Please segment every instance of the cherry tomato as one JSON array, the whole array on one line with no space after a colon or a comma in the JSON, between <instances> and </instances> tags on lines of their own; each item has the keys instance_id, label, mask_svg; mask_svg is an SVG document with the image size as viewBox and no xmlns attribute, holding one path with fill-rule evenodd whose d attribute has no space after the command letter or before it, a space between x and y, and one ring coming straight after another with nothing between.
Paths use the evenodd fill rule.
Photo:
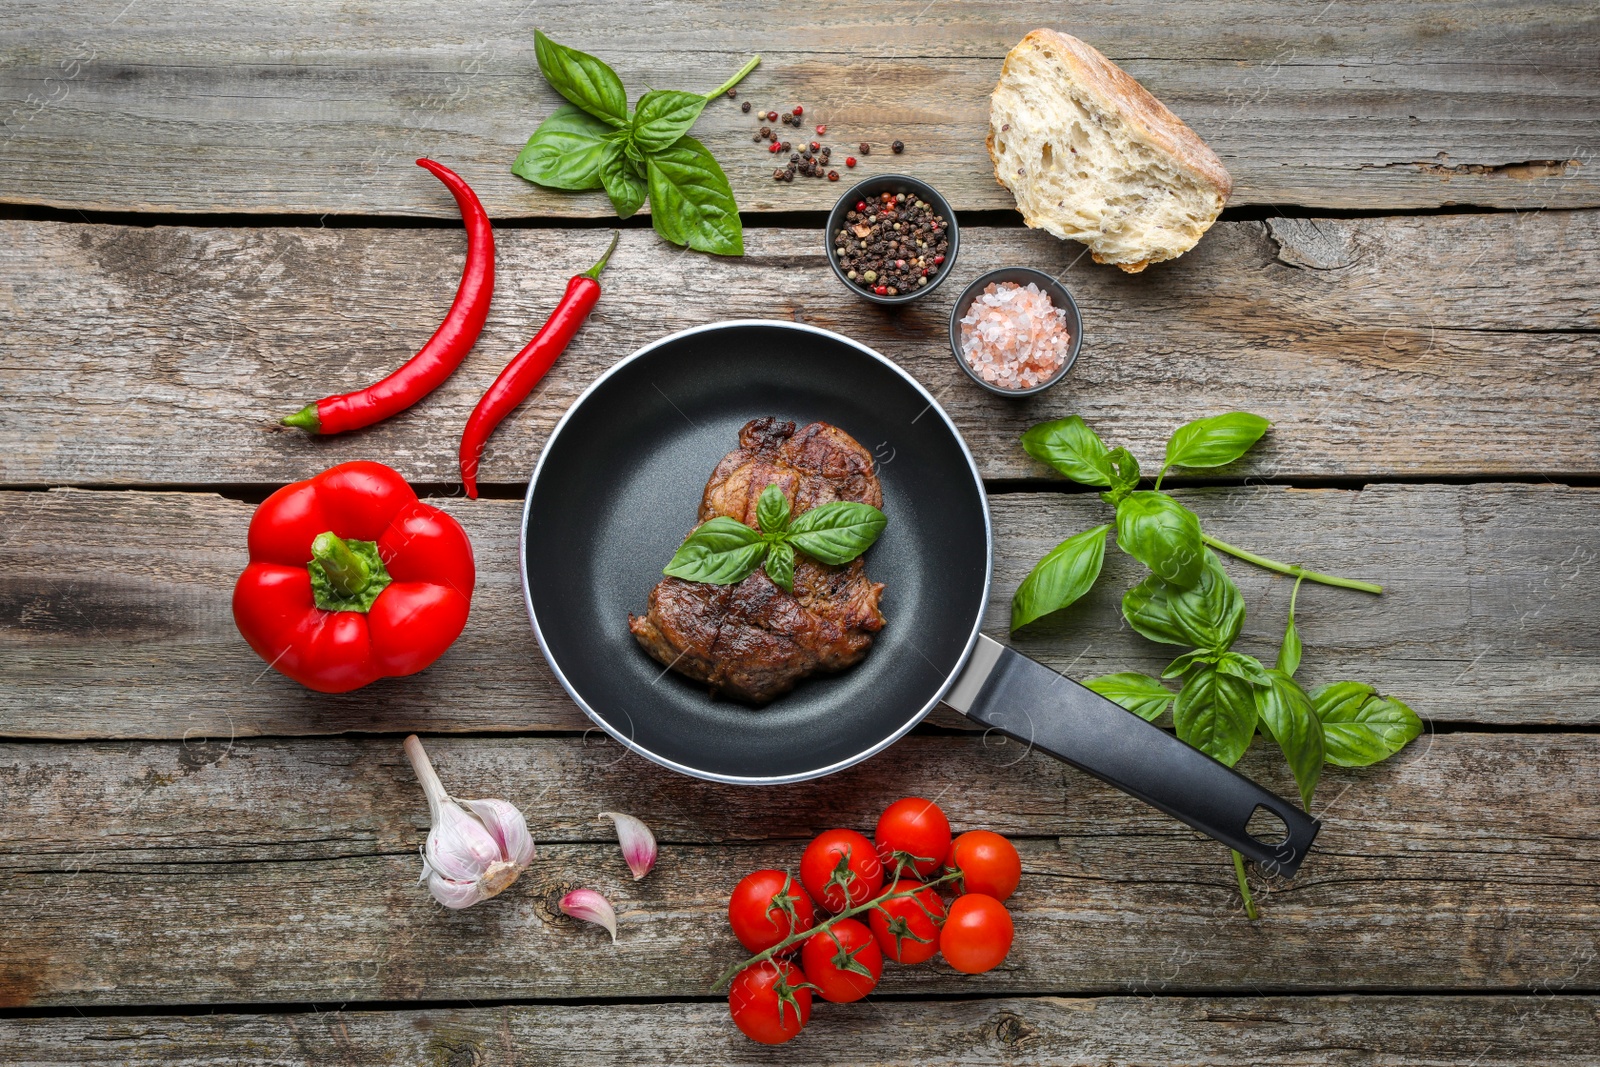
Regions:
<instances>
[{"instance_id":1,"label":"cherry tomato","mask_svg":"<svg viewBox=\"0 0 1600 1067\"><path fill-rule=\"evenodd\" d=\"M815 907L805 890L785 871L768 869L757 871L743 878L734 889L728 905L729 922L741 945L751 953L759 953L778 944L793 934L810 929L815 923ZM796 945L785 951L790 953L800 946Z\"/></svg>"},{"instance_id":2,"label":"cherry tomato","mask_svg":"<svg viewBox=\"0 0 1600 1067\"><path fill-rule=\"evenodd\" d=\"M874 838L878 854L888 874L893 874L901 869L897 864L904 861L920 878L927 878L943 865L951 845L950 825L942 810L932 802L915 796L896 801L888 807L877 822Z\"/></svg>"},{"instance_id":3,"label":"cherry tomato","mask_svg":"<svg viewBox=\"0 0 1600 1067\"><path fill-rule=\"evenodd\" d=\"M1014 928L1010 913L1002 903L990 896L978 893L970 893L954 899L940 934L940 950L949 964L958 971L970 974L984 973L999 965L1006 957L1013 942Z\"/></svg>"},{"instance_id":4,"label":"cherry tomato","mask_svg":"<svg viewBox=\"0 0 1600 1067\"><path fill-rule=\"evenodd\" d=\"M857 1001L870 993L879 981L883 970L883 956L873 935L865 925L853 919L842 919L806 940L802 948L801 963L807 979L816 985L818 995L827 1001L841 1003Z\"/></svg>"},{"instance_id":5,"label":"cherry tomato","mask_svg":"<svg viewBox=\"0 0 1600 1067\"><path fill-rule=\"evenodd\" d=\"M800 866L801 881L815 902L831 912L837 913L860 904L877 895L883 884L883 869L873 843L860 833L845 828L824 831L808 845L803 854Z\"/></svg>"},{"instance_id":6,"label":"cherry tomato","mask_svg":"<svg viewBox=\"0 0 1600 1067\"><path fill-rule=\"evenodd\" d=\"M890 891L916 890L914 894L885 901L869 913L869 925L883 956L902 964L915 964L930 960L939 950L939 928L945 917L945 904L933 887L921 887L915 880L897 880Z\"/></svg>"},{"instance_id":7,"label":"cherry tomato","mask_svg":"<svg viewBox=\"0 0 1600 1067\"><path fill-rule=\"evenodd\" d=\"M773 1045L783 1043L798 1035L808 1022L812 1003L812 992L803 972L791 962L773 959L747 968L733 979L729 992L730 1013L735 1024L745 1035L758 1042Z\"/></svg>"},{"instance_id":8,"label":"cherry tomato","mask_svg":"<svg viewBox=\"0 0 1600 1067\"><path fill-rule=\"evenodd\" d=\"M1000 834L981 830L965 832L954 840L948 858L949 865L961 871L963 877L956 882L962 893L982 893L1003 902L1015 892L1021 877L1020 857L1012 844Z\"/></svg>"}]
</instances>

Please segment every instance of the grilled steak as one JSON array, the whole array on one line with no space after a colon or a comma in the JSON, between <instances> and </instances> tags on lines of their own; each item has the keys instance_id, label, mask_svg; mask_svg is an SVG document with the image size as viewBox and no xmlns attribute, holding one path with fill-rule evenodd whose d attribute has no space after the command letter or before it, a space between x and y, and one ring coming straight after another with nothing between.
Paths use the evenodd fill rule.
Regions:
<instances>
[{"instance_id":1,"label":"grilled steak","mask_svg":"<svg viewBox=\"0 0 1600 1067\"><path fill-rule=\"evenodd\" d=\"M663 665L710 686L712 692L760 704L785 693L810 673L842 671L863 659L884 620L878 605L884 586L868 580L860 557L843 566L829 566L797 552L792 594L781 589L760 568L737 584L721 586L666 577L650 591L646 615L629 617L630 629L644 649ZM764 417L747 423L740 431L739 448L725 456L708 480L699 510L699 522L723 515L755 527L758 497L769 484L777 484L789 498L793 516L838 499L882 507L882 494L870 454L842 429L817 421L797 431L793 423Z\"/></svg>"}]
</instances>

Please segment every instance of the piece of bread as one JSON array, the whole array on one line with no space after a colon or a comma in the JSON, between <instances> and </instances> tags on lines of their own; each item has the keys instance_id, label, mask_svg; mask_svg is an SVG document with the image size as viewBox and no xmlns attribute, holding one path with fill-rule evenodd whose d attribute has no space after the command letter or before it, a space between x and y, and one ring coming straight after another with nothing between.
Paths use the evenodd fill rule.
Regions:
<instances>
[{"instance_id":1,"label":"piece of bread","mask_svg":"<svg viewBox=\"0 0 1600 1067\"><path fill-rule=\"evenodd\" d=\"M1097 262L1115 264L1128 273L1178 256L1193 247L1218 216L1232 188L1231 178L1219 159L1191 129L1132 78L1097 50L1074 37L1045 28L1030 32L1007 56L992 97L988 147L999 182L1011 191L1027 225L1088 244Z\"/></svg>"}]
</instances>

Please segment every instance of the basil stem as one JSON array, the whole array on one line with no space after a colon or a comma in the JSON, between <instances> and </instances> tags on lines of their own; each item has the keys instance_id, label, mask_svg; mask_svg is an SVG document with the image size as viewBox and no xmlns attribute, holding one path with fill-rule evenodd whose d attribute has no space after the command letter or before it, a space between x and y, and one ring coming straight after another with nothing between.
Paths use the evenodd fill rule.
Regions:
<instances>
[{"instance_id":1,"label":"basil stem","mask_svg":"<svg viewBox=\"0 0 1600 1067\"><path fill-rule=\"evenodd\" d=\"M1275 561L1230 544L1208 534L1202 534L1202 541L1211 547L1240 559L1284 575L1315 581L1326 585L1366 592L1377 595L1383 593L1383 587L1379 584L1329 575L1298 566Z\"/></svg>"},{"instance_id":2,"label":"basil stem","mask_svg":"<svg viewBox=\"0 0 1600 1067\"><path fill-rule=\"evenodd\" d=\"M1232 851L1233 860L1238 884L1246 910L1247 917L1251 920L1256 920L1258 916L1248 884L1242 855L1237 851Z\"/></svg>"},{"instance_id":3,"label":"basil stem","mask_svg":"<svg viewBox=\"0 0 1600 1067\"><path fill-rule=\"evenodd\" d=\"M705 95L706 100L710 101L734 87L740 82L760 64L761 56L756 53L737 73L716 89Z\"/></svg>"}]
</instances>

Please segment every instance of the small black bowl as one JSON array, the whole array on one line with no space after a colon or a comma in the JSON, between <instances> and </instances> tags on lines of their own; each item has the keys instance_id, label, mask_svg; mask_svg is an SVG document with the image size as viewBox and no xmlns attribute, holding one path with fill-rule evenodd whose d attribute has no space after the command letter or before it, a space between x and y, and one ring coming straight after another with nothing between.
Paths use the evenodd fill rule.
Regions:
<instances>
[{"instance_id":1,"label":"small black bowl","mask_svg":"<svg viewBox=\"0 0 1600 1067\"><path fill-rule=\"evenodd\" d=\"M841 282L858 296L880 305L903 305L923 297L937 288L953 269L959 247L959 229L955 215L948 202L929 185L910 176L890 174L867 179L854 186L841 197L829 214L825 236L825 247L830 265ZM885 192L914 194L932 206L936 214L946 220L949 246L939 270L929 277L928 284L894 296L881 296L849 279L835 252L834 236L845 224L845 217L857 202L880 195Z\"/></svg>"},{"instance_id":2,"label":"small black bowl","mask_svg":"<svg viewBox=\"0 0 1600 1067\"><path fill-rule=\"evenodd\" d=\"M1021 267L1007 267L985 273L969 284L956 300L950 318L949 337L954 358L963 371L980 386L997 395L1012 398L1031 396L1050 388L1065 378L1075 364L1082 346L1082 319L1080 311L1069 290L1052 276L1031 268ZM977 295L990 283L1009 283L1026 286L1030 281L1048 294L1054 306L1067 312L1065 324L1071 338L1068 352L1062 367L1051 379L1029 389L1010 389L987 382L971 368L962 352L960 333L960 321L966 314Z\"/></svg>"}]
</instances>

